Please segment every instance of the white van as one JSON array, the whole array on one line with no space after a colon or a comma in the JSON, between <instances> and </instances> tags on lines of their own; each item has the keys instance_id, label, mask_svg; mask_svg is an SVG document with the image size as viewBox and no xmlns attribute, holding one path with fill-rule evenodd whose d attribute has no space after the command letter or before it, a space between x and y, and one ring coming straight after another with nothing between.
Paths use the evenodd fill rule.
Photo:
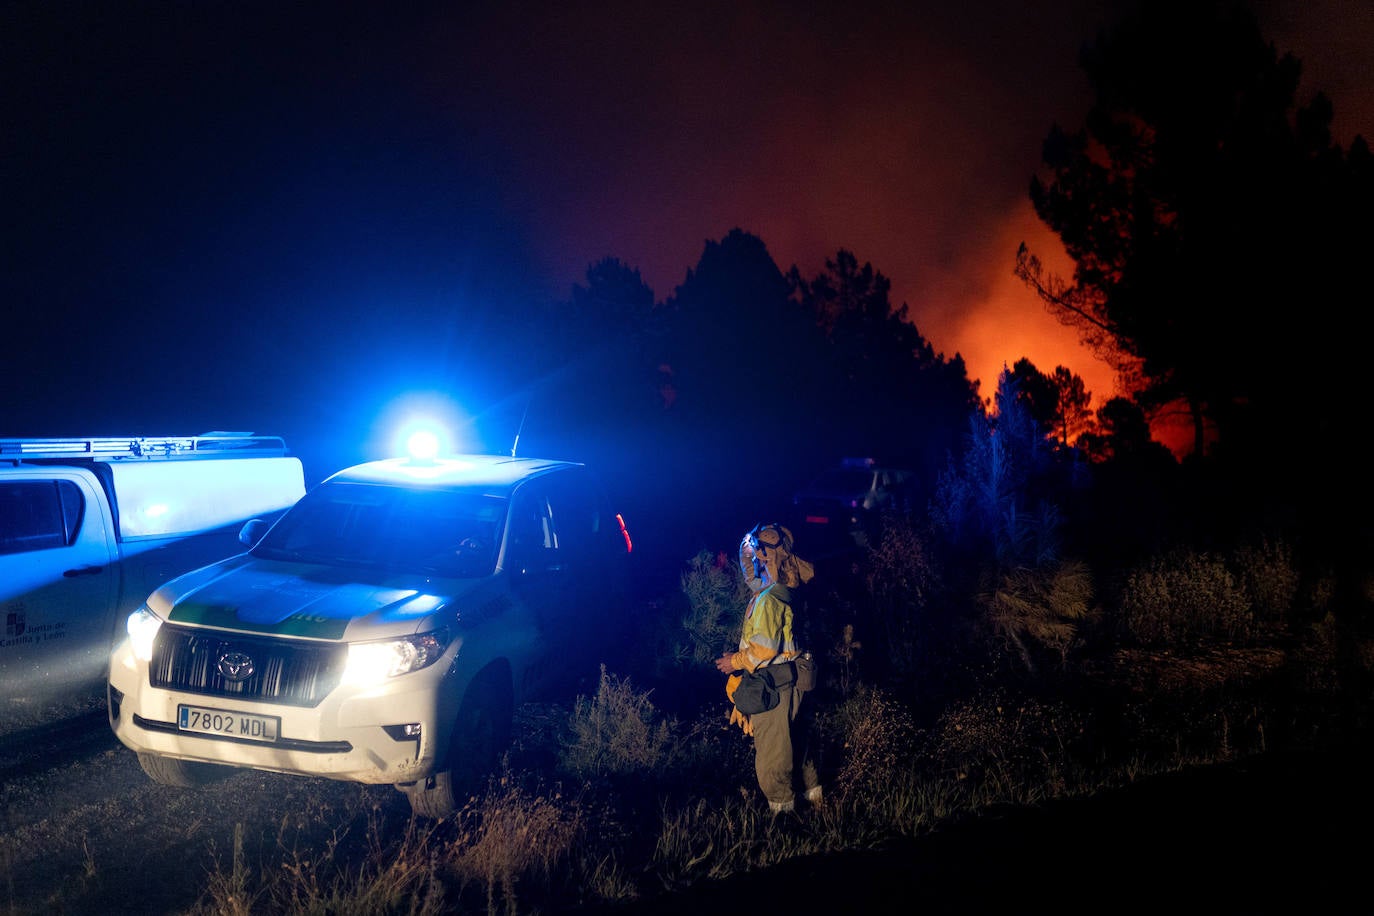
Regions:
<instances>
[{"instance_id":1,"label":"white van","mask_svg":"<svg viewBox=\"0 0 1374 916\"><path fill-rule=\"evenodd\" d=\"M243 532L250 551L178 578L158 590L128 619L128 636L111 655L108 714L117 739L136 752L144 771L158 783L189 786L205 781L226 765L395 786L407 795L416 814L440 818L454 811L462 792L494 766L511 733L513 708L529 696L596 678L605 650L623 638L625 567L631 543L620 517L610 513L588 468L574 462L472 455L424 461L391 458L340 471L315 488L271 526L249 522Z\"/></svg>"},{"instance_id":2,"label":"white van","mask_svg":"<svg viewBox=\"0 0 1374 916\"><path fill-rule=\"evenodd\" d=\"M104 695L109 655L126 617L160 584L180 574L242 551L237 535L247 519L283 511L305 493L302 467L280 438L242 433L212 433L187 437L0 439L0 606L4 621L0 650L0 730L30 725L79 705L89 695L97 704Z\"/></svg>"}]
</instances>

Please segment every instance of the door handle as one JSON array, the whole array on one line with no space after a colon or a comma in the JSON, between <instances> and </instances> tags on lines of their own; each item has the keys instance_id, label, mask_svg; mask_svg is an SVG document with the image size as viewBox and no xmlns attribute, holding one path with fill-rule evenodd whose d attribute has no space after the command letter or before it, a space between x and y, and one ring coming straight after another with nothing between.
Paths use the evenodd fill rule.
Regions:
<instances>
[{"instance_id":1,"label":"door handle","mask_svg":"<svg viewBox=\"0 0 1374 916\"><path fill-rule=\"evenodd\" d=\"M105 567L101 566L86 566L88 567L69 569L64 571L62 575L66 578L74 578L83 575L96 575L102 573Z\"/></svg>"}]
</instances>

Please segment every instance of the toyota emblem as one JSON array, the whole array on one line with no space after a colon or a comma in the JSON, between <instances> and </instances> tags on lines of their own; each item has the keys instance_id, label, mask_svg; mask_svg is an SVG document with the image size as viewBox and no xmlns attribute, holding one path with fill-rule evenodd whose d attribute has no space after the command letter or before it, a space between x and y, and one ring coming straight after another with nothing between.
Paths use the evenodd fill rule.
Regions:
<instances>
[{"instance_id":1,"label":"toyota emblem","mask_svg":"<svg viewBox=\"0 0 1374 916\"><path fill-rule=\"evenodd\" d=\"M226 681L233 683L237 683L247 680L255 673L255 664L252 658L246 653L235 651L229 651L222 654L217 661L217 669Z\"/></svg>"}]
</instances>

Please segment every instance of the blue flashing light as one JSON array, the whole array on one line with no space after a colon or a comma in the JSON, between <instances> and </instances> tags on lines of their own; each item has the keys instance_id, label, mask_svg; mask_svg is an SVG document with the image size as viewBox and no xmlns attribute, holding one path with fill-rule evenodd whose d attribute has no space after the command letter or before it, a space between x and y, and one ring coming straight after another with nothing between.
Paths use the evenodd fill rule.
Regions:
<instances>
[{"instance_id":1,"label":"blue flashing light","mask_svg":"<svg viewBox=\"0 0 1374 916\"><path fill-rule=\"evenodd\" d=\"M452 455L471 451L464 434L472 421L451 398L441 392L412 392L396 399L379 413L374 429L375 458L403 457L414 465L432 464Z\"/></svg>"},{"instance_id":2,"label":"blue flashing light","mask_svg":"<svg viewBox=\"0 0 1374 916\"><path fill-rule=\"evenodd\" d=\"M411 433L406 442L406 452L412 460L420 462L431 462L438 456L440 447L439 437L434 431L427 429L422 429Z\"/></svg>"}]
</instances>

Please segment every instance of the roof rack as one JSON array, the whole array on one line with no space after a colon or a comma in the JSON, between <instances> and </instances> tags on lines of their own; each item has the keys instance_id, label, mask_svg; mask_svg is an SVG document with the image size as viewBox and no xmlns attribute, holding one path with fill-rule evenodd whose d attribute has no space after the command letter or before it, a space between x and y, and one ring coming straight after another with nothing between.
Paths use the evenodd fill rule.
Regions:
<instances>
[{"instance_id":1,"label":"roof rack","mask_svg":"<svg viewBox=\"0 0 1374 916\"><path fill-rule=\"evenodd\" d=\"M248 433L212 433L203 436L185 437L83 438L20 439L0 439L0 458L19 460L54 459L83 459L108 461L131 460L284 456L287 452L284 440L276 436L258 436Z\"/></svg>"}]
</instances>

